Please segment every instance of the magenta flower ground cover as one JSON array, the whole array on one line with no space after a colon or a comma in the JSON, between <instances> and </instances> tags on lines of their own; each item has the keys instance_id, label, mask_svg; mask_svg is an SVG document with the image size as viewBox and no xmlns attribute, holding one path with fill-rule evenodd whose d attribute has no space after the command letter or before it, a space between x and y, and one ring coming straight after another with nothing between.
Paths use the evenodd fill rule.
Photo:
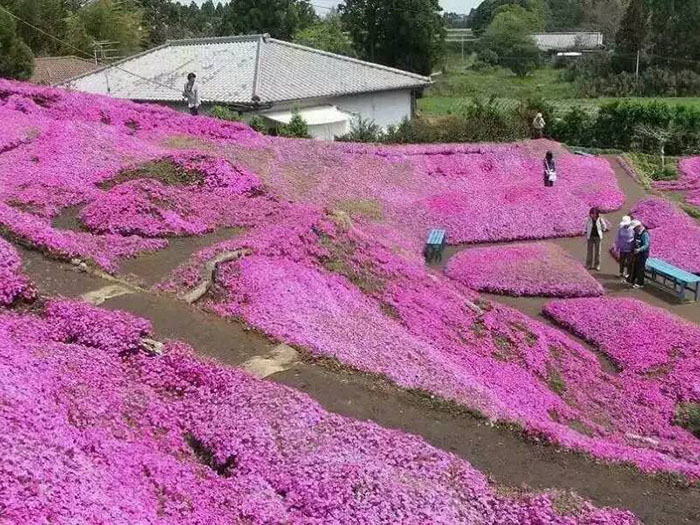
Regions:
<instances>
[{"instance_id":1,"label":"magenta flower ground cover","mask_svg":"<svg viewBox=\"0 0 700 525\"><path fill-rule=\"evenodd\" d=\"M250 226L262 220L275 207L258 196L302 202L366 218L418 248L430 227L447 227L449 243L544 238L580 234L580 220L594 204L605 210L617 209L624 200L606 160L571 155L555 143L413 146L395 148L347 144L328 144L261 136L242 124L184 115L164 108L0 80L0 115L7 128L0 158L0 202L18 211L0 214L0 224L31 243L62 256L79 256L115 272L119 259L160 247L144 238L178 235L199 235L221 226ZM103 185L123 173L167 158L193 173L200 173L206 182L165 187L157 180L129 180L108 189ZM70 206L84 206L80 216L86 235L68 236L52 227L50 221ZM543 188L541 161L546 148L556 151L561 181L553 188ZM132 237L126 244L107 234ZM33 228L19 228L18 223L33 223Z\"/></svg>"},{"instance_id":2,"label":"magenta flower ground cover","mask_svg":"<svg viewBox=\"0 0 700 525\"><path fill-rule=\"evenodd\" d=\"M651 197L638 203L632 210L635 217L641 220L649 228L651 237L651 256L663 259L681 268L694 273L700 273L700 224L689 216L670 201L657 197Z\"/></svg>"},{"instance_id":3,"label":"magenta flower ground cover","mask_svg":"<svg viewBox=\"0 0 700 525\"><path fill-rule=\"evenodd\" d=\"M353 215L383 221L411 236L423 240L428 228L439 227L447 229L449 243L498 241L580 235L580 223L593 205L607 211L619 208L625 200L611 168L604 159L571 155L556 143L548 142L502 145L456 145L381 147L347 144L320 144L316 142L277 139L264 145L228 147L225 152L246 165L287 198L345 210ZM555 151L560 179L553 188L544 188L542 180L542 160L547 149Z\"/></svg>"},{"instance_id":4,"label":"magenta flower ground cover","mask_svg":"<svg viewBox=\"0 0 700 525\"><path fill-rule=\"evenodd\" d=\"M223 252L246 249L251 253L240 260L220 265L215 293L203 300L202 306L224 317L239 318L272 337L307 349L313 357L333 358L347 366L388 377L403 388L422 390L478 411L490 419L520 425L528 434L608 460L631 462L646 471L675 471L696 479L700 474L700 442L686 430L673 426L655 407L668 401L658 384L606 372L592 352L560 332L509 308L489 304L480 316L469 304L480 301L474 291L446 277L429 272L420 262L403 258L363 232L361 225L348 228L310 207L296 206L284 222L252 229L247 234L203 250L160 287L180 294L197 286L202 263ZM634 436L649 437L641 441Z\"/></svg>"},{"instance_id":5,"label":"magenta flower ground cover","mask_svg":"<svg viewBox=\"0 0 700 525\"><path fill-rule=\"evenodd\" d=\"M36 297L36 291L33 285L27 277L23 274L21 260L19 255L14 247L4 239L0 238L0 306L6 306L11 305L18 300L23 300L30 301Z\"/></svg>"},{"instance_id":6,"label":"magenta flower ground cover","mask_svg":"<svg viewBox=\"0 0 700 525\"><path fill-rule=\"evenodd\" d=\"M451 258L445 270L446 275L473 289L481 291L514 296L534 296L577 297L598 296L604 294L604 289L586 270L581 263L573 258L563 248L551 243L539 242L467 249Z\"/></svg>"},{"instance_id":7,"label":"magenta flower ground cover","mask_svg":"<svg viewBox=\"0 0 700 525\"><path fill-rule=\"evenodd\" d=\"M664 190L680 191L689 190L700 190L700 157L683 158L679 163L678 168L680 176L678 180L668 181L660 181L654 182L653 186L657 189Z\"/></svg>"},{"instance_id":8,"label":"magenta flower ground cover","mask_svg":"<svg viewBox=\"0 0 700 525\"><path fill-rule=\"evenodd\" d=\"M600 298L560 301L554 301L545 306L544 312L555 321L598 347L613 360L624 373L636 374L644 377L653 376L671 391L668 399L682 401L700 401L700 327L659 308L652 307L641 301L623 298Z\"/></svg>"},{"instance_id":9,"label":"magenta flower ground cover","mask_svg":"<svg viewBox=\"0 0 700 525\"><path fill-rule=\"evenodd\" d=\"M479 472L459 458L431 447L420 438L328 413L304 394L269 382L260 381L240 371L196 359L184 344L168 341L163 356L149 356L139 351L140 339L151 331L148 323L129 315L66 301L50 301L42 315L0 313L0 416L3 431L0 435L0 513L7 523L79 522L121 524L146 523L404 523L549 523L567 525L592 523L633 524L638 522L630 512L597 508L579 499L572 515L556 513L557 493L526 494L513 498L500 495Z\"/></svg>"}]
</instances>

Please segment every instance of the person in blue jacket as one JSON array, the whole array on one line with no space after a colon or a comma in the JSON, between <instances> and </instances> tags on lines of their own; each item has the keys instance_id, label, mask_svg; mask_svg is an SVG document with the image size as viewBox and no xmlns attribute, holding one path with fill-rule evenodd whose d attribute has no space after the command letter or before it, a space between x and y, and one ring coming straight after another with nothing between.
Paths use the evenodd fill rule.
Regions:
<instances>
[{"instance_id":1,"label":"person in blue jacket","mask_svg":"<svg viewBox=\"0 0 700 525\"><path fill-rule=\"evenodd\" d=\"M651 239L648 231L640 221L633 221L633 225L635 233L634 241L635 245L633 266L629 281L635 289L643 288L645 279L645 266L650 253Z\"/></svg>"}]
</instances>

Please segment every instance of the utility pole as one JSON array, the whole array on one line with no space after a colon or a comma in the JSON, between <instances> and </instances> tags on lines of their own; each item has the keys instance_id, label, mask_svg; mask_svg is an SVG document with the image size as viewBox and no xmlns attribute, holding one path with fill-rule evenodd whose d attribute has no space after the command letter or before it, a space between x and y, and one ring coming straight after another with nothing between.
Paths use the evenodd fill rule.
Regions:
<instances>
[{"instance_id":1,"label":"utility pole","mask_svg":"<svg viewBox=\"0 0 700 525\"><path fill-rule=\"evenodd\" d=\"M640 49L638 49L636 57L636 67L635 76L638 80L639 75L640 59Z\"/></svg>"}]
</instances>

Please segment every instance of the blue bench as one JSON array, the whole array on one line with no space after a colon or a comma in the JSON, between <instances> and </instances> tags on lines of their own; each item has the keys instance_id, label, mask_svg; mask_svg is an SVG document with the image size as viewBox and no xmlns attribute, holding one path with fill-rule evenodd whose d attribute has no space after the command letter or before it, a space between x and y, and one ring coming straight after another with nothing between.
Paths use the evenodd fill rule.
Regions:
<instances>
[{"instance_id":1,"label":"blue bench","mask_svg":"<svg viewBox=\"0 0 700 525\"><path fill-rule=\"evenodd\" d=\"M442 255L446 240L446 234L445 230L437 229L431 229L426 242L425 253L426 262L441 261L442 259Z\"/></svg>"},{"instance_id":2,"label":"blue bench","mask_svg":"<svg viewBox=\"0 0 700 525\"><path fill-rule=\"evenodd\" d=\"M662 260L654 258L649 258L646 264L646 273L652 281L665 287L673 290L674 294L678 296L681 301L685 301L686 290L694 293L694 301L697 302L700 295L700 276L690 273ZM657 280L657 277L661 277L662 281Z\"/></svg>"}]
</instances>

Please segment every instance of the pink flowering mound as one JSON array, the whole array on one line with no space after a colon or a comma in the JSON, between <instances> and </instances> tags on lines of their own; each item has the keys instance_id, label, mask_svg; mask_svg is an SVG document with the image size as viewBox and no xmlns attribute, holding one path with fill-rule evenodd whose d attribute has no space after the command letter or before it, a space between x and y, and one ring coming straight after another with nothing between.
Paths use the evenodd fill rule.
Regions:
<instances>
[{"instance_id":1,"label":"pink flowering mound","mask_svg":"<svg viewBox=\"0 0 700 525\"><path fill-rule=\"evenodd\" d=\"M658 181L653 184L656 189L680 191L689 190L700 190L700 157L683 158L679 163L679 167L680 176L678 180L668 181Z\"/></svg>"},{"instance_id":2,"label":"pink flowering mound","mask_svg":"<svg viewBox=\"0 0 700 525\"><path fill-rule=\"evenodd\" d=\"M270 336L304 348L317 358L332 358L351 368L385 376L404 388L425 391L477 411L491 419L519 425L529 434L603 459L632 462L645 471L675 471L696 479L700 474L700 441L659 414L653 401L659 389L635 377L618 376L603 369L595 354L558 331L505 306L482 304L475 292L462 284L427 270L422 262L404 258L365 233L361 223L352 226L309 207L294 206L285 221L253 229L242 236L204 249L159 287L181 294L198 286L202 265L219 254L246 249L245 257L219 266L213 291L202 299L201 306L224 317L241 319ZM654 437L654 443L629 438L630 433Z\"/></svg>"},{"instance_id":3,"label":"pink flowering mound","mask_svg":"<svg viewBox=\"0 0 700 525\"><path fill-rule=\"evenodd\" d=\"M167 240L146 238L169 235L198 234L220 226L249 221L250 209L262 217L267 207L258 199L260 183L256 176L224 159L206 155L206 141L257 141L260 136L245 125L192 118L161 107L142 105L0 80L0 119L3 123L3 141L0 145L0 226L16 236L44 251L61 258L81 257L109 270L116 270L119 259L166 246ZM171 158L180 169L197 177L197 183L166 188L145 174L141 180L127 181L110 189L103 186L126 171L138 170L141 166ZM54 227L52 220L64 210L74 206L86 206L80 215L88 231L67 231Z\"/></svg>"},{"instance_id":4,"label":"pink flowering mound","mask_svg":"<svg viewBox=\"0 0 700 525\"><path fill-rule=\"evenodd\" d=\"M555 301L545 307L545 313L559 324L593 344L608 356L621 369L621 375L642 380L646 385L645 399L656 407L663 417L672 420L680 405L688 403L700 403L700 327L661 309L652 307L638 300L619 298L602 298ZM640 434L647 438L659 442L658 434ZM629 431L637 433L637 428Z\"/></svg>"},{"instance_id":5,"label":"pink flowering mound","mask_svg":"<svg viewBox=\"0 0 700 525\"><path fill-rule=\"evenodd\" d=\"M446 269L446 274L473 289L505 295L518 296L584 297L603 295L604 288L587 272L583 266L563 249L552 243L542 242L468 249L451 258Z\"/></svg>"},{"instance_id":6,"label":"pink flowering mound","mask_svg":"<svg viewBox=\"0 0 700 525\"><path fill-rule=\"evenodd\" d=\"M163 108L0 80L0 119L4 125L0 148L0 226L38 248L59 258L82 258L112 272L119 270L119 259L166 247L168 236L201 235L222 227L252 227L274 220L279 204L290 200L346 213L355 218L363 218L405 240L418 252L429 228L445 227L450 243L545 238L580 234L580 221L592 205L608 211L619 207L625 199L606 160L572 155L554 142L502 145L462 145L394 147L323 143L261 136L243 124L193 117ZM543 188L542 159L547 148L556 152L560 179L554 188ZM55 220L72 207L78 207L79 227L68 231L55 227Z\"/></svg>"},{"instance_id":7,"label":"pink flowering mound","mask_svg":"<svg viewBox=\"0 0 700 525\"><path fill-rule=\"evenodd\" d=\"M328 413L307 396L276 384L257 380L242 372L196 359L184 344L169 341L162 356L149 356L140 350L141 338L151 333L148 322L128 315L67 301L50 301L42 314L0 313L0 419L4 424L0 439L0 508L4 523L391 523L550 523L566 525L590 523L630 524L639 523L630 512L596 508L582 500L576 500L575 514L563 516L555 511L558 494L524 494L515 498L499 495L481 474L463 460L431 447L420 438Z\"/></svg>"},{"instance_id":8,"label":"pink flowering mound","mask_svg":"<svg viewBox=\"0 0 700 525\"><path fill-rule=\"evenodd\" d=\"M5 306L11 305L19 300L32 301L36 296L36 291L33 285L25 275L23 274L21 260L15 248L4 239L0 238L0 305Z\"/></svg>"},{"instance_id":9,"label":"pink flowering mound","mask_svg":"<svg viewBox=\"0 0 700 525\"><path fill-rule=\"evenodd\" d=\"M665 199L656 197L651 197L638 203L632 210L635 217L642 221L650 231L651 241L651 257L659 258L671 263L687 271L700 274L700 224L671 202Z\"/></svg>"},{"instance_id":10,"label":"pink flowering mound","mask_svg":"<svg viewBox=\"0 0 700 525\"><path fill-rule=\"evenodd\" d=\"M534 239L581 235L581 220L593 205L607 211L619 208L624 201L612 169L604 159L572 155L556 143L543 141L526 144L494 145L453 145L382 147L352 144L336 144L276 139L252 148L246 145L228 146L226 152L258 174L271 186L289 199L310 202L346 211L353 216L382 221L422 241L430 228L441 227L448 230L448 243L499 241L521 239ZM542 161L548 148L556 154L560 179L553 188L544 188Z\"/></svg>"}]
</instances>

